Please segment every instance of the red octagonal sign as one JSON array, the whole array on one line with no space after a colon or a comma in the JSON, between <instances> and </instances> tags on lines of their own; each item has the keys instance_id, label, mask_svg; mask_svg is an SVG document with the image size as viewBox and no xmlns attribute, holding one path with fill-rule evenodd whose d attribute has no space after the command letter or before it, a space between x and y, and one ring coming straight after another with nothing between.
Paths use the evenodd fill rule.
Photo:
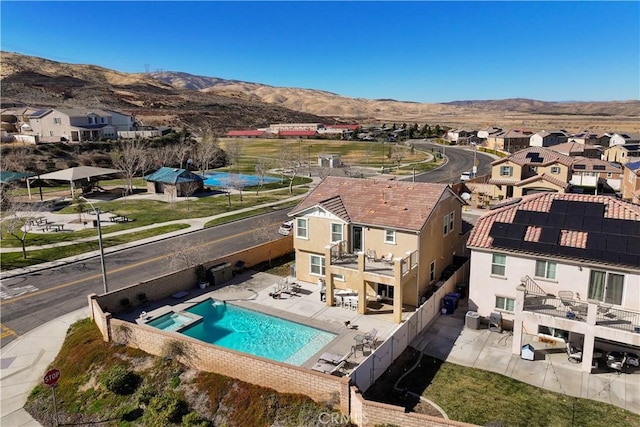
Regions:
<instances>
[{"instance_id":1,"label":"red octagonal sign","mask_svg":"<svg viewBox=\"0 0 640 427\"><path fill-rule=\"evenodd\" d=\"M52 369L45 374L44 379L44 383L47 385L51 386L55 386L57 383L60 377L60 371L57 369Z\"/></svg>"}]
</instances>

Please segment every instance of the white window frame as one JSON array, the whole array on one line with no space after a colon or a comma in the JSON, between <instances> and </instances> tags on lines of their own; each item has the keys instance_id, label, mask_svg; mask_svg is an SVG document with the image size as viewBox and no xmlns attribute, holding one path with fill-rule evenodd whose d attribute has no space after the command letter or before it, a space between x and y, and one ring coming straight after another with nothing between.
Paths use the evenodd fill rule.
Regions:
<instances>
[{"instance_id":1,"label":"white window frame","mask_svg":"<svg viewBox=\"0 0 640 427\"><path fill-rule=\"evenodd\" d=\"M491 270L491 274L492 276L496 276L505 277L506 273L506 258L507 258L505 254L494 253L493 255L492 253ZM503 257L502 259L503 263L499 263L496 257ZM495 268L500 268L503 270L502 273L496 272Z\"/></svg>"},{"instance_id":2,"label":"white window frame","mask_svg":"<svg viewBox=\"0 0 640 427\"><path fill-rule=\"evenodd\" d=\"M560 172L560 167L556 166L552 166L550 169L551 173L554 174L559 174Z\"/></svg>"},{"instance_id":3,"label":"white window frame","mask_svg":"<svg viewBox=\"0 0 640 427\"><path fill-rule=\"evenodd\" d=\"M511 166L501 166L500 169L500 176L512 176L513 174L513 167Z\"/></svg>"},{"instance_id":4,"label":"white window frame","mask_svg":"<svg viewBox=\"0 0 640 427\"><path fill-rule=\"evenodd\" d=\"M324 277L326 272L325 263L325 257L323 256L310 254L309 262L310 274L313 276ZM314 267L318 271L314 272Z\"/></svg>"},{"instance_id":5,"label":"white window frame","mask_svg":"<svg viewBox=\"0 0 640 427\"><path fill-rule=\"evenodd\" d=\"M344 275L342 274L335 274L334 272L333 277L333 279L339 281L344 282L345 280Z\"/></svg>"},{"instance_id":6,"label":"white window frame","mask_svg":"<svg viewBox=\"0 0 640 427\"><path fill-rule=\"evenodd\" d=\"M396 244L396 231L391 229L385 229L385 233L384 242L388 244Z\"/></svg>"},{"instance_id":7,"label":"white window frame","mask_svg":"<svg viewBox=\"0 0 640 427\"><path fill-rule=\"evenodd\" d=\"M534 277L542 279L555 281L557 277L557 262L546 260L536 260L535 268L534 273ZM538 274L539 270L539 266L542 271L542 275Z\"/></svg>"},{"instance_id":8,"label":"white window frame","mask_svg":"<svg viewBox=\"0 0 640 427\"><path fill-rule=\"evenodd\" d=\"M308 220L307 218L297 218L296 221L296 237L302 239L309 239ZM301 223L304 223L304 226L301 226Z\"/></svg>"},{"instance_id":9,"label":"white window frame","mask_svg":"<svg viewBox=\"0 0 640 427\"><path fill-rule=\"evenodd\" d=\"M494 306L496 310L505 312L514 313L515 311L515 298L508 297L499 295L495 295L495 301Z\"/></svg>"},{"instance_id":10,"label":"white window frame","mask_svg":"<svg viewBox=\"0 0 640 427\"><path fill-rule=\"evenodd\" d=\"M337 242L343 241L344 239L344 229L343 224L337 223L331 223L330 226L330 240L332 243ZM334 231L334 226L338 226L340 228L339 235L339 239L334 239L334 235L337 235L338 233Z\"/></svg>"},{"instance_id":11,"label":"white window frame","mask_svg":"<svg viewBox=\"0 0 640 427\"><path fill-rule=\"evenodd\" d=\"M454 213L453 211L443 217L443 235L445 236L452 232L453 232L455 223L455 211Z\"/></svg>"},{"instance_id":12,"label":"white window frame","mask_svg":"<svg viewBox=\"0 0 640 427\"><path fill-rule=\"evenodd\" d=\"M60 125L62 124L61 119L62 118L56 117L54 118L53 119L53 123L56 125Z\"/></svg>"},{"instance_id":13,"label":"white window frame","mask_svg":"<svg viewBox=\"0 0 640 427\"><path fill-rule=\"evenodd\" d=\"M625 285L625 274L596 269L592 269L589 276L588 291L588 298L604 302L605 303L617 305L621 305L624 297ZM621 284L622 288L620 291L620 298L615 300L614 300L609 288L612 285L611 280L612 276L621 277ZM592 289L594 276L594 273L604 274L604 286L602 290L602 295L596 295Z\"/></svg>"}]
</instances>

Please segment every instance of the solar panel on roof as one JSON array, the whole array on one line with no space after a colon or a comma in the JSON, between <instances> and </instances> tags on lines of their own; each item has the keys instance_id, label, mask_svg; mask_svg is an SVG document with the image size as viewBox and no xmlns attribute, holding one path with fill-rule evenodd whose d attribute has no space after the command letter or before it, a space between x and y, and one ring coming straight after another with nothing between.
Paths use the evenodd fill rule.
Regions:
<instances>
[{"instance_id":1,"label":"solar panel on roof","mask_svg":"<svg viewBox=\"0 0 640 427\"><path fill-rule=\"evenodd\" d=\"M627 246L627 236L624 236L612 234L608 234L606 237L606 251L622 252L626 252Z\"/></svg>"},{"instance_id":2,"label":"solar panel on roof","mask_svg":"<svg viewBox=\"0 0 640 427\"><path fill-rule=\"evenodd\" d=\"M619 262L623 264L630 265L638 267L640 267L640 257L636 255L620 253L619 256Z\"/></svg>"},{"instance_id":3,"label":"solar panel on roof","mask_svg":"<svg viewBox=\"0 0 640 427\"><path fill-rule=\"evenodd\" d=\"M522 210L518 210L515 215L513 220L512 223L526 224L530 224L531 213L530 211Z\"/></svg>"},{"instance_id":4,"label":"solar panel on roof","mask_svg":"<svg viewBox=\"0 0 640 427\"><path fill-rule=\"evenodd\" d=\"M602 203L582 202L584 211L584 215L587 216L604 217L605 209L605 205Z\"/></svg>"},{"instance_id":5,"label":"solar panel on roof","mask_svg":"<svg viewBox=\"0 0 640 427\"><path fill-rule=\"evenodd\" d=\"M602 227L603 218L593 217L594 216L590 217L584 217L582 228L583 231L592 232L600 232Z\"/></svg>"},{"instance_id":6,"label":"solar panel on roof","mask_svg":"<svg viewBox=\"0 0 640 427\"><path fill-rule=\"evenodd\" d=\"M543 243L554 244L559 243L560 229L554 228L544 227L540 233L539 242Z\"/></svg>"},{"instance_id":7,"label":"solar panel on roof","mask_svg":"<svg viewBox=\"0 0 640 427\"><path fill-rule=\"evenodd\" d=\"M536 225L541 226L546 224L546 218L548 214L544 212L538 212L530 211L529 214L530 214L528 219L529 219L528 223L532 225Z\"/></svg>"},{"instance_id":8,"label":"solar panel on roof","mask_svg":"<svg viewBox=\"0 0 640 427\"><path fill-rule=\"evenodd\" d=\"M549 227L561 227L564 222L564 220L566 216L565 214L548 214L547 217L546 222L546 226Z\"/></svg>"},{"instance_id":9,"label":"solar panel on roof","mask_svg":"<svg viewBox=\"0 0 640 427\"><path fill-rule=\"evenodd\" d=\"M586 169L586 165L582 164L574 164L573 168L578 170L582 170Z\"/></svg>"},{"instance_id":10,"label":"solar panel on roof","mask_svg":"<svg viewBox=\"0 0 640 427\"><path fill-rule=\"evenodd\" d=\"M628 220L618 220L621 224L621 228L622 234L632 236L640 236L640 226L638 225L638 221Z\"/></svg>"},{"instance_id":11,"label":"solar panel on roof","mask_svg":"<svg viewBox=\"0 0 640 427\"><path fill-rule=\"evenodd\" d=\"M494 237L503 237L506 235L507 227L508 224L504 223L496 222L494 222L491 227L490 231L489 232L489 236Z\"/></svg>"},{"instance_id":12,"label":"solar panel on roof","mask_svg":"<svg viewBox=\"0 0 640 427\"><path fill-rule=\"evenodd\" d=\"M516 239L523 239L527 229L528 225L522 224L509 224L506 231L505 237Z\"/></svg>"},{"instance_id":13,"label":"solar panel on roof","mask_svg":"<svg viewBox=\"0 0 640 427\"><path fill-rule=\"evenodd\" d=\"M569 206L569 201L565 200L554 200L552 203L550 210L551 213L556 213L563 214L567 212L568 204Z\"/></svg>"},{"instance_id":14,"label":"solar panel on roof","mask_svg":"<svg viewBox=\"0 0 640 427\"><path fill-rule=\"evenodd\" d=\"M593 232L588 234L587 241L587 246L586 244L588 250L604 250L606 246L606 235L602 233Z\"/></svg>"},{"instance_id":15,"label":"solar panel on roof","mask_svg":"<svg viewBox=\"0 0 640 427\"><path fill-rule=\"evenodd\" d=\"M566 229L571 230L583 230L583 218L582 216L572 215L566 215L565 214L563 227Z\"/></svg>"},{"instance_id":16,"label":"solar panel on roof","mask_svg":"<svg viewBox=\"0 0 640 427\"><path fill-rule=\"evenodd\" d=\"M620 234L622 229L622 222L619 220L608 218L604 218L606 219L603 219L602 227L602 231L605 233L611 233Z\"/></svg>"},{"instance_id":17,"label":"solar panel on roof","mask_svg":"<svg viewBox=\"0 0 640 427\"><path fill-rule=\"evenodd\" d=\"M594 165L593 168L595 170L605 170L605 165Z\"/></svg>"}]
</instances>

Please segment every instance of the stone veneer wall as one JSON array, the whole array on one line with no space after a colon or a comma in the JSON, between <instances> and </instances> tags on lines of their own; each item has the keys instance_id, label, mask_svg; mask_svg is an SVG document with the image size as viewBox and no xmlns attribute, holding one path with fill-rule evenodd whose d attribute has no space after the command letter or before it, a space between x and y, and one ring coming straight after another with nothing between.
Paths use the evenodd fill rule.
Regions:
<instances>
[{"instance_id":1,"label":"stone veneer wall","mask_svg":"<svg viewBox=\"0 0 640 427\"><path fill-rule=\"evenodd\" d=\"M396 425L404 427L469 427L475 425L417 413L406 412L403 407L377 402L367 400L358 392L356 387L351 387L351 411L350 413L351 421L357 425L365 427L380 425Z\"/></svg>"},{"instance_id":2,"label":"stone veneer wall","mask_svg":"<svg viewBox=\"0 0 640 427\"><path fill-rule=\"evenodd\" d=\"M338 377L287 364L255 357L247 354L209 344L183 335L178 336L146 325L133 324L119 319L111 319L109 324L112 340L157 356L165 356L171 341L183 343L182 355L173 355L179 362L198 370L215 373L272 389L282 393L293 393L306 395L316 401L334 404L345 414L349 414L349 377Z\"/></svg>"}]
</instances>

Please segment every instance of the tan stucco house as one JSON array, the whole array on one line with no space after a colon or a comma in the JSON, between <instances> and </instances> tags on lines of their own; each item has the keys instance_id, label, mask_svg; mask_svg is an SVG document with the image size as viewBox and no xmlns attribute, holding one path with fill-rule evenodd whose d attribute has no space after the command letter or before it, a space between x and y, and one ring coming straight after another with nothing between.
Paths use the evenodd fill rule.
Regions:
<instances>
[{"instance_id":1,"label":"tan stucco house","mask_svg":"<svg viewBox=\"0 0 640 427\"><path fill-rule=\"evenodd\" d=\"M296 276L298 280L318 283L325 286L327 305L334 305L334 290L350 290L357 296L356 305L358 313L367 314L367 300L382 300L393 305L393 317L396 322L401 322L403 305L416 307L427 291L434 286L445 268L452 264L456 255L462 256L466 237L462 229L461 209L464 203L448 185L440 184L331 177L327 177L298 205L288 215L294 218L294 244L296 260Z\"/></svg>"}]
</instances>

